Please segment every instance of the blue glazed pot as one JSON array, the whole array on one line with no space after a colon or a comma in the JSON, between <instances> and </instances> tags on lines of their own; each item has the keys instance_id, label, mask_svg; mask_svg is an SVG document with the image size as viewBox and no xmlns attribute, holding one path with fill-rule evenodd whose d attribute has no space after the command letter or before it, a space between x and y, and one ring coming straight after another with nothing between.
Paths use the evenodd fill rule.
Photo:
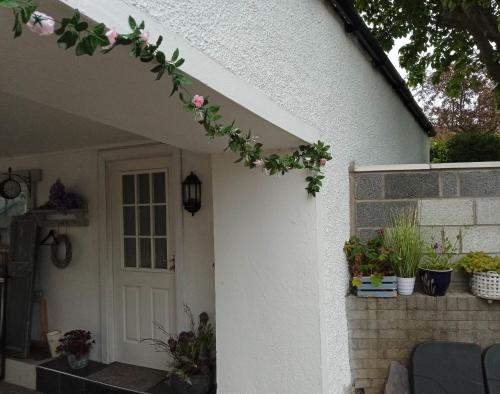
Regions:
<instances>
[{"instance_id":1,"label":"blue glazed pot","mask_svg":"<svg viewBox=\"0 0 500 394\"><path fill-rule=\"evenodd\" d=\"M451 276L452 270L440 271L424 269L420 269L420 277L422 285L423 292L427 295L432 296L444 296L446 293L451 281Z\"/></svg>"}]
</instances>

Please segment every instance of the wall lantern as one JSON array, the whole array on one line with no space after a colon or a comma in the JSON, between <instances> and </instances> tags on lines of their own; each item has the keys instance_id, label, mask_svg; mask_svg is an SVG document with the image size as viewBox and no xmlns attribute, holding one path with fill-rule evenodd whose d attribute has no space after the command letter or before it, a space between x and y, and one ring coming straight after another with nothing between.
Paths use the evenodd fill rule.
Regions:
<instances>
[{"instance_id":1,"label":"wall lantern","mask_svg":"<svg viewBox=\"0 0 500 394\"><path fill-rule=\"evenodd\" d=\"M184 209L191 213L193 217L194 213L200 210L201 206L201 182L197 176L192 172L185 178L185 179L182 183L182 193L183 203Z\"/></svg>"}]
</instances>

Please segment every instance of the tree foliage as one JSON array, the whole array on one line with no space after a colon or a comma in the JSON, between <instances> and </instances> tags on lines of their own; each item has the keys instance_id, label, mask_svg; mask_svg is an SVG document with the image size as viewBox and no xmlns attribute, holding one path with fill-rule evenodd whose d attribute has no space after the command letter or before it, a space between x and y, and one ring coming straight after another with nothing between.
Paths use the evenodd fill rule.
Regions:
<instances>
[{"instance_id":1,"label":"tree foliage","mask_svg":"<svg viewBox=\"0 0 500 394\"><path fill-rule=\"evenodd\" d=\"M481 69L485 69L490 80L495 83L495 96L498 104L500 101L500 2L496 0L354 0L355 5L369 25L384 50L389 51L393 46L396 39L410 37L410 42L399 49L399 58L401 66L408 71L408 82L411 87L424 83L428 69L432 69L432 79L434 83L439 83L443 74L451 70L450 76L447 82L447 94L456 97L460 94L462 81L474 75Z\"/></svg>"},{"instance_id":2,"label":"tree foliage","mask_svg":"<svg viewBox=\"0 0 500 394\"><path fill-rule=\"evenodd\" d=\"M464 80L456 97L449 97L446 89L451 77L451 72L445 72L438 84L433 84L430 74L416 93L416 97L422 106L425 113L435 128L438 136L446 136L452 133L463 132L500 132L500 114L496 109L493 94L493 83L482 73L476 75L472 78L468 78Z\"/></svg>"}]
</instances>

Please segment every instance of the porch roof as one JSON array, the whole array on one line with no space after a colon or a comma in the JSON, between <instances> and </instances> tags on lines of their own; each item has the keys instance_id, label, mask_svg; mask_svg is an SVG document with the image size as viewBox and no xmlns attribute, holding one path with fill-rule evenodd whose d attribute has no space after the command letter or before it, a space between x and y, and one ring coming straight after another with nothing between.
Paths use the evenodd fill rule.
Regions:
<instances>
[{"instance_id":1,"label":"porch roof","mask_svg":"<svg viewBox=\"0 0 500 394\"><path fill-rule=\"evenodd\" d=\"M145 138L200 152L220 152L226 145L226 139L209 141L201 128L184 109L176 97L170 98L170 82L166 80L156 82L150 72L151 64L144 64L130 57L126 48L117 48L113 54L77 58L71 49L67 52L57 47L54 37L38 37L27 31L18 40L10 39L12 18L8 10L0 10L0 50L3 55L0 59L0 103L2 124L0 131L3 141L11 142L12 149L5 146L0 155L14 154L21 150L15 146L24 140L17 135L26 135L25 140L45 142L44 138L67 140L67 148L73 148L77 140L88 138L83 130L65 135L58 118L67 120L73 116L87 123L91 138L118 141ZM318 131L280 108L263 94L234 75L180 38L138 11L116 0L102 2L67 0L68 5L77 7L86 15L123 31L128 31L127 16L132 13L139 19L144 19L152 37L164 36L163 50L168 54L178 47L186 62L182 69L195 79L191 92L209 96L211 102L221 104L223 118L229 123L235 119L242 130L250 129L268 149L293 148L303 142L317 139ZM62 2L51 0L42 3L41 11L51 15L66 15L71 12ZM53 113L50 121L37 122L29 118L31 113L45 109ZM114 135L118 130L123 133Z\"/></svg>"}]
</instances>

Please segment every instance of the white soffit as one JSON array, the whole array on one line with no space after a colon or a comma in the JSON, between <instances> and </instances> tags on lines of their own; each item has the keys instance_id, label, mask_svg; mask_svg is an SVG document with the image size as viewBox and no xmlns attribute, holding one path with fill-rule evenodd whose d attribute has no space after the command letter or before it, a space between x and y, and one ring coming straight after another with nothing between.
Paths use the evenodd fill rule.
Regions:
<instances>
[{"instance_id":1,"label":"white soffit","mask_svg":"<svg viewBox=\"0 0 500 394\"><path fill-rule=\"evenodd\" d=\"M152 66L129 57L127 48L119 48L115 53L105 56L98 54L92 57L76 57L71 49L67 52L58 48L53 37L38 37L27 31L18 40L10 39L12 18L10 13L3 10L0 14L0 50L4 54L0 58L0 91L35 101L114 127L165 143L200 152L219 152L226 146L226 139L208 141L201 126L194 122L191 114L185 112L177 98L169 98L170 84L166 79L158 83L149 71ZM254 134L258 135L267 148L274 149L295 147L303 141L315 141L319 132L279 107L263 94L228 71L201 52L193 48L183 39L141 13L138 9L128 6L117 0L98 1L64 0L65 3L93 19L101 21L121 31L127 31L128 14L133 14L138 19L144 19L152 37L165 36L162 48L167 54L178 48L186 61L182 70L203 83L195 81L190 88L193 92L209 95L212 102L222 105L224 118L228 123L235 119L238 126L245 130L251 128ZM72 11L58 1L49 0L42 3L40 10L53 15L65 15Z\"/></svg>"}]
</instances>

